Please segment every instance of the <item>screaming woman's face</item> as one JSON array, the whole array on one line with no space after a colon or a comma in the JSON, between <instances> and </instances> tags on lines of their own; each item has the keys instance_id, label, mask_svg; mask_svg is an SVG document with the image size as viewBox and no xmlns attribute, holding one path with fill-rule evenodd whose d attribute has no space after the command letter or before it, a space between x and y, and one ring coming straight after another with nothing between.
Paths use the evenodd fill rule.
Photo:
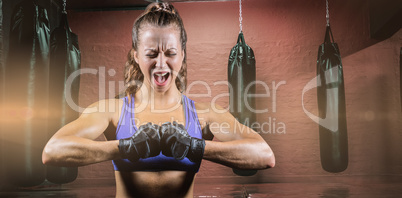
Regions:
<instances>
[{"instance_id":1,"label":"screaming woman's face","mask_svg":"<svg viewBox=\"0 0 402 198\"><path fill-rule=\"evenodd\" d=\"M152 89L157 92L165 92L171 88L176 89L175 80L181 68L184 57L184 52L181 48L180 33L179 29L172 25L165 27L158 27L151 25L144 25L139 32L139 44L137 49L134 54L135 61L139 64L141 70L144 76L144 85Z\"/></svg>"}]
</instances>

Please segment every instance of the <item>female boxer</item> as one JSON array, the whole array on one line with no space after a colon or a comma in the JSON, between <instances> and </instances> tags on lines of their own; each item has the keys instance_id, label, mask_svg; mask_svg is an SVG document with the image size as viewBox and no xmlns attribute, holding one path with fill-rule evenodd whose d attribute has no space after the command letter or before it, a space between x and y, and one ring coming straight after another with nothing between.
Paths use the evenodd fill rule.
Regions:
<instances>
[{"instance_id":1,"label":"female boxer","mask_svg":"<svg viewBox=\"0 0 402 198\"><path fill-rule=\"evenodd\" d=\"M135 22L132 32L132 48L129 53L126 67L125 80L127 85L126 96L122 99L111 99L99 101L89 106L78 119L61 128L49 141L43 151L43 164L58 166L81 166L105 161L112 160L115 170L116 186L116 197L193 197L193 183L195 175L198 172L202 158L234 168L243 169L266 169L274 166L275 162L274 154L266 142L253 130L242 125L227 111L223 113L214 111L209 103L196 103L183 94L186 84L186 43L187 39L182 20L174 7L167 3L155 3L149 5L146 10ZM108 141L93 141L101 134L105 135ZM218 141L210 141L207 134L212 134Z\"/></svg>"}]
</instances>

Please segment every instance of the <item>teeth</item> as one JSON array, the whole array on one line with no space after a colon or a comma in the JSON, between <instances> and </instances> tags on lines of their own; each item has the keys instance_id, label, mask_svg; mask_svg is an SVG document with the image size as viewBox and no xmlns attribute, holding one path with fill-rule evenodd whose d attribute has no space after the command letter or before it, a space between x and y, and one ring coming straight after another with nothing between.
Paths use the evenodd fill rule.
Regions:
<instances>
[{"instance_id":1,"label":"teeth","mask_svg":"<svg viewBox=\"0 0 402 198\"><path fill-rule=\"evenodd\" d=\"M162 73L164 74L157 73L159 74L154 74L161 77L167 75L169 73Z\"/></svg>"}]
</instances>

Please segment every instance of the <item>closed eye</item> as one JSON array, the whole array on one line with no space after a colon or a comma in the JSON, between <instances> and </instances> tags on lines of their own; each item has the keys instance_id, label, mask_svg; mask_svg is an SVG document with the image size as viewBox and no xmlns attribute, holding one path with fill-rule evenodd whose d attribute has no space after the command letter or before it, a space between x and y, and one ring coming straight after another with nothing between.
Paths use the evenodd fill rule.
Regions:
<instances>
[{"instance_id":1,"label":"closed eye","mask_svg":"<svg viewBox=\"0 0 402 198\"><path fill-rule=\"evenodd\" d=\"M176 53L167 53L166 56L171 57L177 55Z\"/></svg>"},{"instance_id":2,"label":"closed eye","mask_svg":"<svg viewBox=\"0 0 402 198\"><path fill-rule=\"evenodd\" d=\"M146 56L151 58L155 58L159 55L157 54L146 54Z\"/></svg>"},{"instance_id":3,"label":"closed eye","mask_svg":"<svg viewBox=\"0 0 402 198\"><path fill-rule=\"evenodd\" d=\"M165 53L165 55L169 57L170 55L170 57L173 56L177 55L175 48L171 48L173 49L168 49Z\"/></svg>"}]
</instances>

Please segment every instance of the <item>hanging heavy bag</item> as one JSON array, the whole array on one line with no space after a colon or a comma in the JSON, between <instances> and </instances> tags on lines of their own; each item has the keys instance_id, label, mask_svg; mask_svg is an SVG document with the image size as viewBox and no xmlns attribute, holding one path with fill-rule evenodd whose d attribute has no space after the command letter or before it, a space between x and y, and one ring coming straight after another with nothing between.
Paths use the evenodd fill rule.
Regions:
<instances>
[{"instance_id":1,"label":"hanging heavy bag","mask_svg":"<svg viewBox=\"0 0 402 198\"><path fill-rule=\"evenodd\" d=\"M72 33L69 27L67 19L67 15L63 12L60 24L51 34L50 43L50 79L49 112L51 115L49 125L49 139L58 129L79 117L79 112L71 108L68 104L66 100L70 98L73 100L74 104L78 104L78 97L80 81L79 76L75 78L71 85L66 83L68 77L75 71L80 69L81 56L78 44L78 38L76 34ZM48 181L59 184L71 182L76 179L78 171L78 167L60 167L46 166L46 177ZM68 92L67 87L71 87L70 92ZM67 98L66 95L70 95Z\"/></svg>"},{"instance_id":2,"label":"hanging heavy bag","mask_svg":"<svg viewBox=\"0 0 402 198\"><path fill-rule=\"evenodd\" d=\"M254 97L250 97L244 98L248 94L255 94L255 84L256 76L255 59L253 51L245 42L243 33L241 31L238 37L237 43L230 52L228 64L228 75L229 89L230 111L235 118L242 124L249 126L256 122L255 107L255 101ZM243 170L233 169L234 173L238 175L245 176L249 176L253 175L258 171L254 170Z\"/></svg>"},{"instance_id":3,"label":"hanging heavy bag","mask_svg":"<svg viewBox=\"0 0 402 198\"><path fill-rule=\"evenodd\" d=\"M2 147L7 149L5 155L7 166L7 180L14 185L25 187L39 185L45 180L45 167L42 163L41 156L43 148L46 145L47 123L46 117L48 88L48 68L49 40L50 32L47 11L36 3L36 1L25 0L16 6L13 12L10 26L9 49L8 57L5 72L5 104L14 112L7 118L11 120L4 125L3 137L7 143Z\"/></svg>"},{"instance_id":4,"label":"hanging heavy bag","mask_svg":"<svg viewBox=\"0 0 402 198\"><path fill-rule=\"evenodd\" d=\"M319 125L320 152L322 168L329 172L340 172L345 170L348 165L348 146L347 133L346 116L345 93L344 85L343 68L339 51L338 45L333 42L333 37L331 29L329 25L327 25L324 43L319 46L317 61L317 76L319 76L317 84L317 96L319 115L320 118Z\"/></svg>"}]
</instances>

